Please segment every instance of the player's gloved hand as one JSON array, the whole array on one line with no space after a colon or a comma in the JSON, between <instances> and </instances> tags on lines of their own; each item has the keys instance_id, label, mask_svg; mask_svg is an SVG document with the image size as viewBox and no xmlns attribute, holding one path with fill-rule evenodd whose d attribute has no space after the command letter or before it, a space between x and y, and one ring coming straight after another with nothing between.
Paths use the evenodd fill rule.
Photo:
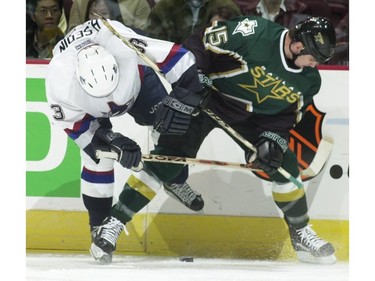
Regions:
<instances>
[{"instance_id":1,"label":"player's gloved hand","mask_svg":"<svg viewBox=\"0 0 375 281\"><path fill-rule=\"evenodd\" d=\"M276 173L278 168L282 166L283 156L288 148L288 142L282 137L276 133L270 131L266 131L260 134L254 145L257 149L257 155L252 151L248 151L245 156L247 162L251 163L254 168L263 170L265 172L269 175L272 175Z\"/></svg>"},{"instance_id":2,"label":"player's gloved hand","mask_svg":"<svg viewBox=\"0 0 375 281\"><path fill-rule=\"evenodd\" d=\"M187 130L189 126L192 116L199 113L197 107L201 104L204 97L203 93L195 93L183 88L175 87L172 91L169 96L165 97L161 104L158 108L155 117L153 125L154 128L157 132L167 134L175 134L179 135L184 134Z\"/></svg>"},{"instance_id":3,"label":"player's gloved hand","mask_svg":"<svg viewBox=\"0 0 375 281\"><path fill-rule=\"evenodd\" d=\"M90 158L97 164L101 161L97 158L96 153L97 150L110 152L112 148L97 137L95 135L94 137L90 144L89 144L83 149Z\"/></svg>"},{"instance_id":4,"label":"player's gloved hand","mask_svg":"<svg viewBox=\"0 0 375 281\"><path fill-rule=\"evenodd\" d=\"M110 146L110 149L118 154L118 162L124 167L130 169L133 167L138 167L140 163L142 155L141 154L141 150L138 144L132 140L126 137L119 133L115 133L110 129L100 128L96 131L95 136L96 136Z\"/></svg>"},{"instance_id":5,"label":"player's gloved hand","mask_svg":"<svg viewBox=\"0 0 375 281\"><path fill-rule=\"evenodd\" d=\"M198 69L198 75L200 84L201 82L202 87L208 90L212 89L213 83L212 81L202 70Z\"/></svg>"}]
</instances>

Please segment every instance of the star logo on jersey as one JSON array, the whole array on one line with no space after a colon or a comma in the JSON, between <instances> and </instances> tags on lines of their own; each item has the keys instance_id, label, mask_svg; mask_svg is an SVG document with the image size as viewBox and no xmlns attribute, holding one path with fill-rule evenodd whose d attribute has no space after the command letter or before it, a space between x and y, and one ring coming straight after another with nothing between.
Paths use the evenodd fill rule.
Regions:
<instances>
[{"instance_id":1,"label":"star logo on jersey","mask_svg":"<svg viewBox=\"0 0 375 281\"><path fill-rule=\"evenodd\" d=\"M271 82L264 83L256 78L254 78L254 85L251 85L239 84L239 86L256 95L256 98L259 105L269 98L274 99L283 100L283 98L279 96L276 90L277 90L279 83L280 85L280 80L276 80Z\"/></svg>"},{"instance_id":2,"label":"star logo on jersey","mask_svg":"<svg viewBox=\"0 0 375 281\"><path fill-rule=\"evenodd\" d=\"M255 27L257 27L257 21L255 20L250 20L247 18L240 22L239 22L237 26L232 34L233 35L237 33L241 33L243 36L247 36L255 33Z\"/></svg>"}]
</instances>

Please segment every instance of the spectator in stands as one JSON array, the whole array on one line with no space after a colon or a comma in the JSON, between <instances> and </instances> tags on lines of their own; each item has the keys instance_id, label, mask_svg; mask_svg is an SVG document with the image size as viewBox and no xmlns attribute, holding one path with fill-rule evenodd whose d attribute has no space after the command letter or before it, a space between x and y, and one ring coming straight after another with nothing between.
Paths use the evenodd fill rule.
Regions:
<instances>
[{"instance_id":1,"label":"spectator in stands","mask_svg":"<svg viewBox=\"0 0 375 281\"><path fill-rule=\"evenodd\" d=\"M335 29L337 36L338 41L349 41L349 11L341 20L338 24Z\"/></svg>"},{"instance_id":2,"label":"spectator in stands","mask_svg":"<svg viewBox=\"0 0 375 281\"><path fill-rule=\"evenodd\" d=\"M68 23L70 14L71 7L73 3L74 0L63 0L63 11L65 15L65 17Z\"/></svg>"},{"instance_id":3,"label":"spectator in stands","mask_svg":"<svg viewBox=\"0 0 375 281\"><path fill-rule=\"evenodd\" d=\"M147 1L149 4L152 9L153 7L156 3L158 1L152 0L147 0Z\"/></svg>"},{"instance_id":4,"label":"spectator in stands","mask_svg":"<svg viewBox=\"0 0 375 281\"><path fill-rule=\"evenodd\" d=\"M26 15L27 19L26 34L26 57L31 58L52 58L52 50L56 43L64 37L64 34L58 26L62 12L62 0L29 0L27 3L27 11Z\"/></svg>"},{"instance_id":5,"label":"spectator in stands","mask_svg":"<svg viewBox=\"0 0 375 281\"><path fill-rule=\"evenodd\" d=\"M306 13L310 16L315 16L313 17L320 16L330 18L331 16L331 8L328 2L328 0L301 0L302 2L306 4L308 8L307 7Z\"/></svg>"},{"instance_id":6,"label":"spectator in stands","mask_svg":"<svg viewBox=\"0 0 375 281\"><path fill-rule=\"evenodd\" d=\"M241 10L244 15L253 15L260 16L278 23L290 29L294 28L297 23L304 19L308 17L307 12L308 6L303 2L299 0L257 0L253 1L241 2L240 6Z\"/></svg>"},{"instance_id":7,"label":"spectator in stands","mask_svg":"<svg viewBox=\"0 0 375 281\"><path fill-rule=\"evenodd\" d=\"M220 6L212 12L209 18L210 18L210 23L212 23L214 21L228 20L236 16L238 16L238 13L234 10L231 8L227 6Z\"/></svg>"},{"instance_id":8,"label":"spectator in stands","mask_svg":"<svg viewBox=\"0 0 375 281\"><path fill-rule=\"evenodd\" d=\"M153 37L178 43L181 43L196 30L210 23L210 20L213 12L220 6L226 6L234 11L235 15L242 15L239 7L233 0L159 0L154 6L151 13L148 31L151 37Z\"/></svg>"},{"instance_id":9,"label":"spectator in stands","mask_svg":"<svg viewBox=\"0 0 375 281\"><path fill-rule=\"evenodd\" d=\"M94 13L96 13L102 16L107 19L117 20L118 21L123 22L118 3L116 0L89 0L88 3L85 16L85 21L98 18Z\"/></svg>"},{"instance_id":10,"label":"spectator in stands","mask_svg":"<svg viewBox=\"0 0 375 281\"><path fill-rule=\"evenodd\" d=\"M332 62L329 62L329 64L340 65L349 65L349 12L348 12L337 25L335 29L337 35L337 39L338 43L337 43L335 51L336 55L334 57Z\"/></svg>"},{"instance_id":11,"label":"spectator in stands","mask_svg":"<svg viewBox=\"0 0 375 281\"><path fill-rule=\"evenodd\" d=\"M147 25L148 18L151 11L149 3L145 0L112 0L112 2L118 2L121 14L122 20L121 22L130 27L133 27L141 29L145 29ZM89 0L74 0L70 13L70 15L68 27L68 31L72 30L76 26L85 22L85 18Z\"/></svg>"}]
</instances>

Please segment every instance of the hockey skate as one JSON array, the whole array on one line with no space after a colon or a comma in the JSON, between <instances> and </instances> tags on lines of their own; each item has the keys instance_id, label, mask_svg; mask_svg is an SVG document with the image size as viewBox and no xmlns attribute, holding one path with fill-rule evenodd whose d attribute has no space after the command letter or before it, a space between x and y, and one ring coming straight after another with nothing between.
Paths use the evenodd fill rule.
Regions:
<instances>
[{"instance_id":1,"label":"hockey skate","mask_svg":"<svg viewBox=\"0 0 375 281\"><path fill-rule=\"evenodd\" d=\"M331 243L323 240L317 236L314 230L310 227L312 226L308 225L300 229L297 229L290 226L289 229L291 241L293 247L296 252L297 256L300 261L308 263L325 264L334 264L336 261L335 252L334 248Z\"/></svg>"},{"instance_id":2,"label":"hockey skate","mask_svg":"<svg viewBox=\"0 0 375 281\"><path fill-rule=\"evenodd\" d=\"M204 202L200 194L195 191L185 182L186 183L180 184L173 183L171 184L165 184L164 182L164 187L167 194L168 194L172 197L183 203L185 206L194 211L198 211L202 210L204 206Z\"/></svg>"},{"instance_id":3,"label":"hockey skate","mask_svg":"<svg viewBox=\"0 0 375 281\"><path fill-rule=\"evenodd\" d=\"M111 263L112 259L112 254L116 248L116 243L118 238L122 231L125 227L119 220L114 217L107 217L100 226L94 227L91 233L92 239L92 243L90 248L90 252L94 259L104 264Z\"/></svg>"}]
</instances>

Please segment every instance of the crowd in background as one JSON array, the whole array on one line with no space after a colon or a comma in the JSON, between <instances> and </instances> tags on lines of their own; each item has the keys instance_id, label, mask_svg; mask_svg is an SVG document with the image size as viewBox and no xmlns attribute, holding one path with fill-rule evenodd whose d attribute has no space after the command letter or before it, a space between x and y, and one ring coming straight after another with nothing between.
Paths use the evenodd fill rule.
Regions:
<instances>
[{"instance_id":1,"label":"crowd in background","mask_svg":"<svg viewBox=\"0 0 375 281\"><path fill-rule=\"evenodd\" d=\"M336 29L337 40L336 55L326 64L335 65L349 65L349 0L26 0L26 58L48 59L52 57L52 49L60 39L76 26L90 19L96 18L93 12L98 13L106 18L119 21L139 32L152 37L167 40L181 44L191 34L197 30L209 25L214 20L223 20L242 15L258 15L276 22L290 29L309 16L323 16L329 19L334 25Z\"/></svg>"}]
</instances>

